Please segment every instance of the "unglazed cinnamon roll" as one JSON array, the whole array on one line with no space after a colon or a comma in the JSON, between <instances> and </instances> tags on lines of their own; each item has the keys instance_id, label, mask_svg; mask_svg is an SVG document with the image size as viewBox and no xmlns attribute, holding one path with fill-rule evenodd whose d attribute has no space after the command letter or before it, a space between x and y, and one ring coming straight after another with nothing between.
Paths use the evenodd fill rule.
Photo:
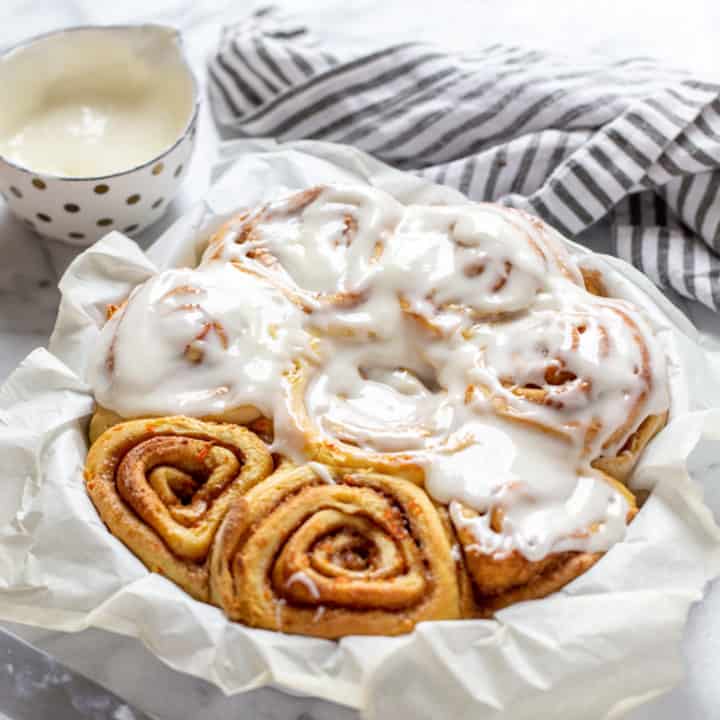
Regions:
<instances>
[{"instance_id":1,"label":"unglazed cinnamon roll","mask_svg":"<svg viewBox=\"0 0 720 720\"><path fill-rule=\"evenodd\" d=\"M85 476L87 490L100 516L112 533L133 551L152 571L159 572L175 582L198 600L208 600L208 586L206 561L215 532L227 509L247 490L268 476L273 471L273 462L265 444L247 429L233 425L209 423L183 417L168 417L159 419L129 421L110 428L91 446L86 463Z\"/></svg>"},{"instance_id":2,"label":"unglazed cinnamon roll","mask_svg":"<svg viewBox=\"0 0 720 720\"><path fill-rule=\"evenodd\" d=\"M402 479L374 474L305 466L274 474L233 505L215 538L210 565L211 597L232 619L257 627L328 638L354 634L398 635L409 631L420 621L458 619L461 613L458 581L449 537L437 509L422 490Z\"/></svg>"},{"instance_id":3,"label":"unglazed cinnamon roll","mask_svg":"<svg viewBox=\"0 0 720 720\"><path fill-rule=\"evenodd\" d=\"M407 206L375 188L313 187L232 217L212 238L197 269L164 271L142 285L110 314L88 372L99 407L91 423L91 437L125 418L174 414L219 420L261 443L267 458L258 479L220 497L220 509L204 527L197 553L179 557L163 536L138 545L112 513L117 502L129 502L118 484L115 504L93 498L109 527L149 565L170 573L197 597L208 597L208 548L211 543L210 595L233 619L260 627L333 638L352 633L397 634L423 620L488 616L510 603L544 597L584 572L624 536L639 504L625 484L642 450L668 419L669 398L664 349L648 316L628 301L615 298L601 270L580 267L560 236L540 220L518 211L489 205ZM181 472L149 483L174 509L162 511L183 518L187 478L209 473L188 461ZM113 498L111 481L91 484ZM101 469L94 446L87 471ZM127 511L146 523L142 503ZM119 430L109 429L95 445L101 447Z\"/></svg>"}]
</instances>

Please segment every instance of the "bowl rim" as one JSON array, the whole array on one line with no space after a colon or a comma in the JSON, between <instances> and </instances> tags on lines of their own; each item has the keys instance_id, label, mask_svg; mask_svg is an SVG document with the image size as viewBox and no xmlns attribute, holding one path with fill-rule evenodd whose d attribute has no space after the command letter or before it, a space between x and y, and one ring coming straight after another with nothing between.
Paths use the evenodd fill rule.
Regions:
<instances>
[{"instance_id":1,"label":"bowl rim","mask_svg":"<svg viewBox=\"0 0 720 720\"><path fill-rule=\"evenodd\" d=\"M49 31L28 37L0 52L0 64L9 56L38 42L59 35L88 31L102 31L133 30L145 28L168 31L176 43L181 63L191 82L192 92L192 109L182 130L174 141L159 153L147 160L128 168L116 172L95 176L70 176L34 170L32 168L9 159L0 152L0 161L22 172L36 177L74 182L105 180L129 174L153 164L165 157L183 141L195 123L199 113L201 99L198 81L189 63L185 52L183 36L180 30L173 26L159 23L125 23L104 25L96 24L76 25Z\"/></svg>"}]
</instances>

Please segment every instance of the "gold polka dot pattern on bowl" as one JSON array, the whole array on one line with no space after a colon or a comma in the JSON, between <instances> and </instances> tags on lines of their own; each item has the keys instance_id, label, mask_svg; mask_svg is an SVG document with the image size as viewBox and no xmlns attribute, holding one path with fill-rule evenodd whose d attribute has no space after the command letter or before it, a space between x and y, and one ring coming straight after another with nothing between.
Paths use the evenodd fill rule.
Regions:
<instances>
[{"instance_id":1,"label":"gold polka dot pattern on bowl","mask_svg":"<svg viewBox=\"0 0 720 720\"><path fill-rule=\"evenodd\" d=\"M190 151L195 130L193 125L188 131L183 141L160 156L127 172L89 178L69 178L43 174L41 170L25 171L16 173L10 169L0 185L0 208L6 202L9 208L28 228L44 235L77 245L88 245L116 228L133 238L141 233L167 210L180 184L188 174L190 165Z\"/></svg>"}]
</instances>

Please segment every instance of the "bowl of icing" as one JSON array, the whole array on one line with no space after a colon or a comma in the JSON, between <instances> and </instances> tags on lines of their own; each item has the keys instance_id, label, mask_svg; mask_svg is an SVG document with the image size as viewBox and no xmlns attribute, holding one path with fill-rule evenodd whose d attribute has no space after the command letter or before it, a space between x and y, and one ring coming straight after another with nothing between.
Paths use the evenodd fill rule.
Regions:
<instances>
[{"instance_id":1,"label":"bowl of icing","mask_svg":"<svg viewBox=\"0 0 720 720\"><path fill-rule=\"evenodd\" d=\"M177 192L188 167L195 141L199 102L198 87L183 53L179 31L160 25L81 26L32 38L0 55L0 190L12 212L38 233L77 245L88 245L113 229L132 236L160 218Z\"/></svg>"}]
</instances>

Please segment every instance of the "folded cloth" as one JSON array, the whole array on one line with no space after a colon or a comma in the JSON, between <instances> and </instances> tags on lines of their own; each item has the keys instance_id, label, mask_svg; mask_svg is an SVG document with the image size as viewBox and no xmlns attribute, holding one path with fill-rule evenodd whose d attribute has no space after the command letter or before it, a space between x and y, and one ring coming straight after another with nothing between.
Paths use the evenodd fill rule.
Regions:
<instances>
[{"instance_id":1,"label":"folded cloth","mask_svg":"<svg viewBox=\"0 0 720 720\"><path fill-rule=\"evenodd\" d=\"M720 86L642 57L613 61L574 62L542 52L496 44L470 55L447 52L421 43L403 43L343 56L325 51L305 27L282 17L274 8L264 8L242 22L224 29L219 51L209 60L210 94L216 120L227 135L273 137L281 140L316 139L353 145L390 164L459 189L473 200L495 201L534 212L572 238L604 217L611 222L613 251L643 271L658 284L720 311Z\"/></svg>"}]
</instances>

